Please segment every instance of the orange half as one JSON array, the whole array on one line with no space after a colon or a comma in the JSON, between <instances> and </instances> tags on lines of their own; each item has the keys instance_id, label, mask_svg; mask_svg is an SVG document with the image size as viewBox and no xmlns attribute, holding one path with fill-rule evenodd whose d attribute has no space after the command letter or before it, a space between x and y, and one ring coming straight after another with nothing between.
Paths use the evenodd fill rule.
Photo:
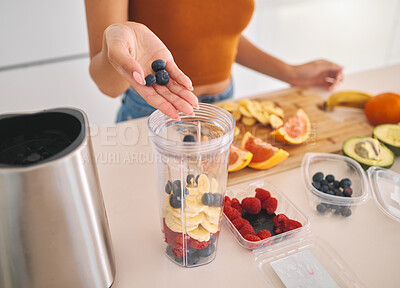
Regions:
<instances>
[{"instance_id":1,"label":"orange half","mask_svg":"<svg viewBox=\"0 0 400 288\"><path fill-rule=\"evenodd\" d=\"M280 163L289 157L289 153L282 149L275 147L270 144L265 142L261 139L253 136L249 131L244 136L241 144L242 148L248 150L253 154L253 158L248 166L255 169L262 169L260 170L268 169Z\"/></svg>"},{"instance_id":2,"label":"orange half","mask_svg":"<svg viewBox=\"0 0 400 288\"><path fill-rule=\"evenodd\" d=\"M310 121L307 115L303 109L299 109L296 114L287 119L281 127L275 131L271 132L271 136L272 136L277 140L284 143L293 144L300 144L304 142L309 138L311 129Z\"/></svg>"},{"instance_id":3,"label":"orange half","mask_svg":"<svg viewBox=\"0 0 400 288\"><path fill-rule=\"evenodd\" d=\"M228 172L233 172L238 171L246 167L251 162L253 155L252 153L236 145L232 144L230 147L229 161Z\"/></svg>"}]
</instances>

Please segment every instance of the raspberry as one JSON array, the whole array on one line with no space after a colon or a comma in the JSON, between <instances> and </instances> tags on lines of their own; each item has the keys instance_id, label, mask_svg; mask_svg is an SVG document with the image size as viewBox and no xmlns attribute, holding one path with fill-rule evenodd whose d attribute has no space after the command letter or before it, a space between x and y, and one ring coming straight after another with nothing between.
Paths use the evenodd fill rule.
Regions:
<instances>
[{"instance_id":1,"label":"raspberry","mask_svg":"<svg viewBox=\"0 0 400 288\"><path fill-rule=\"evenodd\" d=\"M200 242L194 239L190 238L188 241L188 246L193 248L196 249L201 249L205 248L209 245L210 241L211 240L205 241Z\"/></svg>"},{"instance_id":2,"label":"raspberry","mask_svg":"<svg viewBox=\"0 0 400 288\"><path fill-rule=\"evenodd\" d=\"M276 228L278 228L284 226L285 221L289 220L289 219L286 215L282 214L279 214L273 218L273 223Z\"/></svg>"},{"instance_id":3,"label":"raspberry","mask_svg":"<svg viewBox=\"0 0 400 288\"><path fill-rule=\"evenodd\" d=\"M252 234L251 234L246 234L244 237L245 239L249 241L255 241L253 242L258 241L262 240L257 236Z\"/></svg>"},{"instance_id":4,"label":"raspberry","mask_svg":"<svg viewBox=\"0 0 400 288\"><path fill-rule=\"evenodd\" d=\"M249 213L254 215L259 213L261 210L261 202L258 198L252 197L248 197L243 199L241 204L242 204L243 209L247 210Z\"/></svg>"},{"instance_id":5,"label":"raspberry","mask_svg":"<svg viewBox=\"0 0 400 288\"><path fill-rule=\"evenodd\" d=\"M231 199L227 196L225 196L224 199L224 207L226 205L230 206L231 204Z\"/></svg>"},{"instance_id":6,"label":"raspberry","mask_svg":"<svg viewBox=\"0 0 400 288\"><path fill-rule=\"evenodd\" d=\"M176 237L172 236L173 235L166 234L165 238L165 242L169 244L170 246L174 246L176 242L175 241Z\"/></svg>"},{"instance_id":7,"label":"raspberry","mask_svg":"<svg viewBox=\"0 0 400 288\"><path fill-rule=\"evenodd\" d=\"M240 212L237 210L229 206L224 206L224 211L225 215L229 218L228 219L232 221L233 220L241 216Z\"/></svg>"},{"instance_id":8,"label":"raspberry","mask_svg":"<svg viewBox=\"0 0 400 288\"><path fill-rule=\"evenodd\" d=\"M233 198L231 201L231 207L237 210L241 213L242 213L243 208L240 203L238 199L237 198Z\"/></svg>"},{"instance_id":9,"label":"raspberry","mask_svg":"<svg viewBox=\"0 0 400 288\"><path fill-rule=\"evenodd\" d=\"M167 226L165 222L165 218L163 218L163 231L166 236L170 235L170 237L171 235L174 239L179 233L173 231Z\"/></svg>"},{"instance_id":10,"label":"raspberry","mask_svg":"<svg viewBox=\"0 0 400 288\"><path fill-rule=\"evenodd\" d=\"M300 222L299 222L295 220L290 219L285 222L285 226L284 227L286 231L284 232L296 229L303 226L302 225Z\"/></svg>"},{"instance_id":11,"label":"raspberry","mask_svg":"<svg viewBox=\"0 0 400 288\"><path fill-rule=\"evenodd\" d=\"M261 200L259 201L263 201L271 197L271 193L268 191L262 188L259 188L255 189L256 194L255 197L259 199Z\"/></svg>"},{"instance_id":12,"label":"raspberry","mask_svg":"<svg viewBox=\"0 0 400 288\"><path fill-rule=\"evenodd\" d=\"M183 234L178 234L180 235L176 236L175 241L176 241L176 245L178 245L182 246L183 244ZM190 238L188 235L185 235L185 238L186 240Z\"/></svg>"},{"instance_id":13,"label":"raspberry","mask_svg":"<svg viewBox=\"0 0 400 288\"><path fill-rule=\"evenodd\" d=\"M249 221L240 217L237 218L232 221L232 223L238 231L239 230L245 225L248 224L250 224Z\"/></svg>"},{"instance_id":14,"label":"raspberry","mask_svg":"<svg viewBox=\"0 0 400 288\"><path fill-rule=\"evenodd\" d=\"M271 237L271 235L270 231L266 230L260 230L257 234L257 236L261 239L265 239Z\"/></svg>"},{"instance_id":15,"label":"raspberry","mask_svg":"<svg viewBox=\"0 0 400 288\"><path fill-rule=\"evenodd\" d=\"M183 246L179 245L176 245L172 250L174 254L178 257L183 257L184 252L183 250Z\"/></svg>"},{"instance_id":16,"label":"raspberry","mask_svg":"<svg viewBox=\"0 0 400 288\"><path fill-rule=\"evenodd\" d=\"M277 207L277 199L273 197L270 197L262 202L262 208L266 210L268 215L271 215L276 211Z\"/></svg>"},{"instance_id":17,"label":"raspberry","mask_svg":"<svg viewBox=\"0 0 400 288\"><path fill-rule=\"evenodd\" d=\"M254 228L249 224L245 224L239 231L239 233L243 236L247 234L250 234L255 235Z\"/></svg>"}]
</instances>

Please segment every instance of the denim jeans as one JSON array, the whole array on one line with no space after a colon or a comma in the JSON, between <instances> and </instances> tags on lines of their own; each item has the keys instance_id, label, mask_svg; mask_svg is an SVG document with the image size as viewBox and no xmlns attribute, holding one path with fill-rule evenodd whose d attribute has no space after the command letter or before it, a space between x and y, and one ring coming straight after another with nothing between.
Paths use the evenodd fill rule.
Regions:
<instances>
[{"instance_id":1,"label":"denim jeans","mask_svg":"<svg viewBox=\"0 0 400 288\"><path fill-rule=\"evenodd\" d=\"M122 96L122 104L118 112L116 122L120 122L124 121L148 116L157 109L151 106L134 90L130 87ZM198 98L199 102L206 103L215 103L227 99L232 98L234 90L232 80L227 89L221 93L216 95L200 95Z\"/></svg>"}]
</instances>

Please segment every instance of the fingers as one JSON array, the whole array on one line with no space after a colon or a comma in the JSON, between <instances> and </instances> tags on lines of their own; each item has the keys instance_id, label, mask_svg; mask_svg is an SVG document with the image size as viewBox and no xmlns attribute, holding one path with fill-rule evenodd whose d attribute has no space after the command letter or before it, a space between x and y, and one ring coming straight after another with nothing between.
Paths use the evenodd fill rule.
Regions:
<instances>
[{"instance_id":1,"label":"fingers","mask_svg":"<svg viewBox=\"0 0 400 288\"><path fill-rule=\"evenodd\" d=\"M179 69L174 61L168 61L166 64L166 69L170 76L179 84L191 91L193 91L193 88L192 83L189 77L187 76Z\"/></svg>"},{"instance_id":2,"label":"fingers","mask_svg":"<svg viewBox=\"0 0 400 288\"><path fill-rule=\"evenodd\" d=\"M192 105L190 104L182 98L170 91L167 87L158 85L156 85L152 86L154 87L155 91L175 107L175 109L182 112L187 115L194 115Z\"/></svg>"},{"instance_id":3,"label":"fingers","mask_svg":"<svg viewBox=\"0 0 400 288\"><path fill-rule=\"evenodd\" d=\"M194 94L172 80L173 81L169 81L169 82L166 86L171 92L177 95L181 98L183 99L193 107L197 109L199 108L198 101L198 99Z\"/></svg>"},{"instance_id":4,"label":"fingers","mask_svg":"<svg viewBox=\"0 0 400 288\"><path fill-rule=\"evenodd\" d=\"M139 86L136 91L143 97L148 104L159 110L167 116L171 118L179 121L180 119L177 109L173 104L161 95L158 93L156 91L153 87L143 86ZM193 114L193 109L192 112Z\"/></svg>"}]
</instances>

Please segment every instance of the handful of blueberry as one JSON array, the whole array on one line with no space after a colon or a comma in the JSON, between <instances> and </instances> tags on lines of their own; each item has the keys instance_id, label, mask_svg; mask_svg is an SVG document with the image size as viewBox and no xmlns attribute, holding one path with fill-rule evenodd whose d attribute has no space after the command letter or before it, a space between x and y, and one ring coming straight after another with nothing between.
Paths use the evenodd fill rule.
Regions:
<instances>
[{"instance_id":1,"label":"handful of blueberry","mask_svg":"<svg viewBox=\"0 0 400 288\"><path fill-rule=\"evenodd\" d=\"M318 190L326 194L334 196L343 197L352 197L353 191L351 187L352 183L350 179L346 178L341 179L340 181L335 179L334 175L328 174L325 178L323 172L318 172L313 175L312 180L312 186ZM323 214L332 209L334 214L340 214L345 217L351 216L351 211L350 207L346 206L335 205L326 203L321 203L316 206L317 211L322 214Z\"/></svg>"},{"instance_id":2,"label":"handful of blueberry","mask_svg":"<svg viewBox=\"0 0 400 288\"><path fill-rule=\"evenodd\" d=\"M165 192L170 195L169 200L171 207L176 208L180 208L181 206L181 194L185 198L189 193L188 189L185 186L183 189L183 193L181 193L182 191L181 182L180 180L176 180L172 182L168 180L167 184L165 186Z\"/></svg>"},{"instance_id":3,"label":"handful of blueberry","mask_svg":"<svg viewBox=\"0 0 400 288\"><path fill-rule=\"evenodd\" d=\"M165 70L166 66L166 62L160 59L159 59L154 61L153 60L152 66L151 64L153 71L157 74L150 74L145 77L146 85L147 86L152 86L153 84L157 82L157 84L162 85L166 85L169 81L169 75L167 71Z\"/></svg>"}]
</instances>

